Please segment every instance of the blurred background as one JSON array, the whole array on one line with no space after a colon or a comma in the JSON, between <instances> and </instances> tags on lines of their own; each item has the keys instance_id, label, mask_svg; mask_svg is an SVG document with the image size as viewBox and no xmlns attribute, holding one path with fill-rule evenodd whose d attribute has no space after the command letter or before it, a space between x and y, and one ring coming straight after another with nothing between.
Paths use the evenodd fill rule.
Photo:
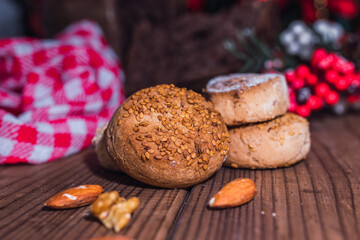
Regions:
<instances>
[{"instance_id":1,"label":"blurred background","mask_svg":"<svg viewBox=\"0 0 360 240\"><path fill-rule=\"evenodd\" d=\"M91 19L100 24L110 45L114 48L122 63L126 75L125 90L128 95L142 88L161 83L173 83L200 91L208 80L217 75L240 71L247 72L282 71L291 68L296 68L300 64L309 62L314 50L319 47L340 54L353 63L357 68L360 51L359 40L360 29L358 12L359 0L186 0L64 0L60 1L46 0L0 0L0 37L29 36L41 38L51 38L72 22L84 19Z\"/></svg>"},{"instance_id":2,"label":"blurred background","mask_svg":"<svg viewBox=\"0 0 360 240\"><path fill-rule=\"evenodd\" d=\"M201 92L211 78L221 75L237 72L244 73L283 73L287 82L290 102L288 110L307 118L313 113L321 115L322 110L334 112L337 116L351 111L360 113L360 21L359 10L360 0L60 0L0 0L0 121L8 124L0 124L0 163L41 163L72 154L89 146L96 129L108 121L117 107L124 101L125 97L143 88L163 83L171 83ZM99 31L99 24L103 32Z\"/></svg>"}]
</instances>

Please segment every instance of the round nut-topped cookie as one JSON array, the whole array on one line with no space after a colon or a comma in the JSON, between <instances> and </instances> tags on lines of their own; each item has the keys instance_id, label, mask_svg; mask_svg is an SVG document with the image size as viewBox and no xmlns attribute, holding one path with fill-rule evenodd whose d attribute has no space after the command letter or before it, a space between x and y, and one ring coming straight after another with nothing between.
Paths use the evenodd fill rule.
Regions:
<instances>
[{"instance_id":1,"label":"round nut-topped cookie","mask_svg":"<svg viewBox=\"0 0 360 240\"><path fill-rule=\"evenodd\" d=\"M206 101L201 95L185 88L179 88L172 85L158 85L137 92L131 96L117 109L108 125L104 135L106 148L111 160L116 164L119 169L137 180L155 186L171 188L178 188L191 186L206 180L220 168L229 150L229 135L223 119L210 102Z\"/></svg>"},{"instance_id":2,"label":"round nut-topped cookie","mask_svg":"<svg viewBox=\"0 0 360 240\"><path fill-rule=\"evenodd\" d=\"M259 122L269 120L285 113L289 106L289 101L287 85L284 76L280 74L229 74L231 75L220 76L212 79L207 83L206 90L216 110L220 112L224 119L227 125L232 126L247 123Z\"/></svg>"},{"instance_id":3,"label":"round nut-topped cookie","mask_svg":"<svg viewBox=\"0 0 360 240\"><path fill-rule=\"evenodd\" d=\"M224 165L236 168L273 168L289 166L305 158L309 151L311 143L310 139L309 122L304 118L292 113L286 113L286 114L269 121L261 123L244 125L232 128L229 131L230 138L231 140L229 153Z\"/></svg>"}]
</instances>

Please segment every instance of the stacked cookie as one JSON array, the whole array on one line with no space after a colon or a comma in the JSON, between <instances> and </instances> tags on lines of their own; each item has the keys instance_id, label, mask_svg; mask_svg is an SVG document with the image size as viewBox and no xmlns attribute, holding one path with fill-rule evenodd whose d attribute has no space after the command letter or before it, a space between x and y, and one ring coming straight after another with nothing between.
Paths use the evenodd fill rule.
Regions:
<instances>
[{"instance_id":1,"label":"stacked cookie","mask_svg":"<svg viewBox=\"0 0 360 240\"><path fill-rule=\"evenodd\" d=\"M240 167L245 168L274 168L278 167L289 166L305 158L309 151L310 147L310 138L309 125L306 119L292 113L286 113L289 105L288 92L287 85L284 77L280 74L230 74L232 75L220 76L210 80L206 87L206 91L216 110L218 110L223 117L228 127L231 141L229 153L224 165L236 168Z\"/></svg>"}]
</instances>

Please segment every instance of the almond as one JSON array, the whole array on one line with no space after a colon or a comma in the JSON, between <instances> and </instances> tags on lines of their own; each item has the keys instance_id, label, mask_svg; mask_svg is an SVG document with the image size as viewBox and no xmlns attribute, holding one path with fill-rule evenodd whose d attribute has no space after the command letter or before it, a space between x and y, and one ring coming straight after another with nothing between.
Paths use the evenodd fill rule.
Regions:
<instances>
[{"instance_id":1,"label":"almond","mask_svg":"<svg viewBox=\"0 0 360 240\"><path fill-rule=\"evenodd\" d=\"M232 181L228 183L218 192L211 198L209 202L209 206L213 208L219 208L236 207L248 202L253 199L256 194L256 188L255 184L251 179L247 178L240 178Z\"/></svg>"},{"instance_id":2,"label":"almond","mask_svg":"<svg viewBox=\"0 0 360 240\"><path fill-rule=\"evenodd\" d=\"M74 208L84 206L90 204L96 200L99 195L103 192L103 188L98 185L81 185L76 187L68 189L55 195L47 200L44 205L45 206L50 208L59 209L63 209Z\"/></svg>"}]
</instances>

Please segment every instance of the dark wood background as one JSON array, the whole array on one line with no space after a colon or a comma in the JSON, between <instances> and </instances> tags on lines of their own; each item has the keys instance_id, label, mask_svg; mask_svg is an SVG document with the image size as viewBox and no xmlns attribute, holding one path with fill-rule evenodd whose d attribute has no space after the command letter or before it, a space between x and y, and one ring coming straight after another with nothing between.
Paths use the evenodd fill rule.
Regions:
<instances>
[{"instance_id":1,"label":"dark wood background","mask_svg":"<svg viewBox=\"0 0 360 240\"><path fill-rule=\"evenodd\" d=\"M360 239L360 114L350 114L340 117L327 114L311 119L312 149L307 159L292 167L273 170L250 170L223 168L207 181L189 189L160 189L145 185L134 180L124 174L114 173L103 170L97 163L96 156L92 148L70 157L47 164L37 166L21 165L0 167L0 239L84 239L114 234L89 215L89 207L66 210L47 210L42 208L44 201L59 191L82 184L99 184L107 191L118 190L122 197L138 196L141 202L139 207L135 212L129 225L120 233L135 239L292 239ZM238 177L247 177L254 180L259 192L252 202L236 208L221 210L210 210L206 206L210 198L227 182Z\"/></svg>"}]
</instances>

